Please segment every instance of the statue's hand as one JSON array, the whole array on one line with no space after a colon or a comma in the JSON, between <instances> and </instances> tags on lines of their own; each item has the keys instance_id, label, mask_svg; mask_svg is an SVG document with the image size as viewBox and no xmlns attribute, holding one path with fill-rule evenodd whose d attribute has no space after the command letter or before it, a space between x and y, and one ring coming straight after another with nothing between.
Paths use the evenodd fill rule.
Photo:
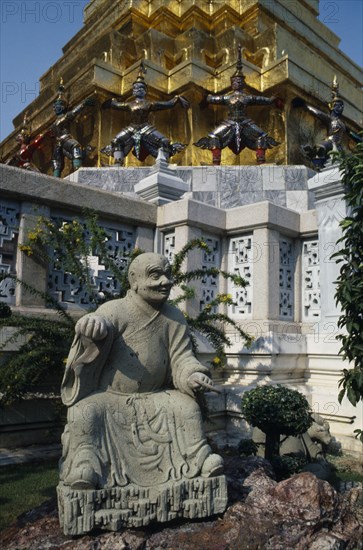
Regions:
<instances>
[{"instance_id":1,"label":"statue's hand","mask_svg":"<svg viewBox=\"0 0 363 550\"><path fill-rule=\"evenodd\" d=\"M283 109L284 108L284 104L285 104L283 100L284 99L278 98L280 97L276 97L274 98L274 102L275 106L279 109Z\"/></svg>"},{"instance_id":2,"label":"statue's hand","mask_svg":"<svg viewBox=\"0 0 363 550\"><path fill-rule=\"evenodd\" d=\"M107 109L112 107L112 103L114 99L115 98L109 98L109 99L105 101L102 105L102 109Z\"/></svg>"},{"instance_id":3,"label":"statue's hand","mask_svg":"<svg viewBox=\"0 0 363 550\"><path fill-rule=\"evenodd\" d=\"M94 97L89 97L84 100L83 104L85 107L88 106L94 106L96 103L96 98Z\"/></svg>"},{"instance_id":4,"label":"statue's hand","mask_svg":"<svg viewBox=\"0 0 363 550\"><path fill-rule=\"evenodd\" d=\"M78 320L75 329L76 334L87 338L91 340L102 340L107 336L108 332L108 325L106 319L100 316L94 315L87 315Z\"/></svg>"},{"instance_id":5,"label":"statue's hand","mask_svg":"<svg viewBox=\"0 0 363 550\"><path fill-rule=\"evenodd\" d=\"M306 104L305 100L299 97L295 97L291 102L292 107L295 108L302 108L300 107L306 108L307 104Z\"/></svg>"},{"instance_id":6,"label":"statue's hand","mask_svg":"<svg viewBox=\"0 0 363 550\"><path fill-rule=\"evenodd\" d=\"M182 96L178 96L179 100L179 101L181 105L184 109L189 109L190 105L189 101L185 98Z\"/></svg>"},{"instance_id":7,"label":"statue's hand","mask_svg":"<svg viewBox=\"0 0 363 550\"><path fill-rule=\"evenodd\" d=\"M196 372L198 373L193 373L187 380L187 382L190 388L194 391L207 391L205 390L215 391L213 382L212 381L208 376L202 373Z\"/></svg>"}]
</instances>

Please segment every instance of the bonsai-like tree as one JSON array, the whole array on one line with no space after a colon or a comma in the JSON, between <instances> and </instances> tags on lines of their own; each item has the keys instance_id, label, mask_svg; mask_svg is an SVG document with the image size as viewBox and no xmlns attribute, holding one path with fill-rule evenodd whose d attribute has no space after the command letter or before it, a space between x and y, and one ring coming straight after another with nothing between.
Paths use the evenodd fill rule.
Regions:
<instances>
[{"instance_id":1,"label":"bonsai-like tree","mask_svg":"<svg viewBox=\"0 0 363 550\"><path fill-rule=\"evenodd\" d=\"M281 435L292 436L296 436L305 433L312 423L311 410L305 397L299 392L280 385L266 385L257 387L244 393L241 405L242 411L245 418L252 426L257 427L266 434L265 453L265 458L271 460L273 456L279 456L280 441Z\"/></svg>"}]
</instances>

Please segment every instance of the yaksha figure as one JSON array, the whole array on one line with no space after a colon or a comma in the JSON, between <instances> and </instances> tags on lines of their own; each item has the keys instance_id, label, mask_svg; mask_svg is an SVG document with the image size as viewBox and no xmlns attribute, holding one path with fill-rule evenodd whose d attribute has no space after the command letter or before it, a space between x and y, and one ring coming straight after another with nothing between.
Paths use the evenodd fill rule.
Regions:
<instances>
[{"instance_id":1,"label":"yaksha figure","mask_svg":"<svg viewBox=\"0 0 363 550\"><path fill-rule=\"evenodd\" d=\"M80 144L70 133L70 123L75 120L80 113L88 106L93 106L95 103L95 99L91 97L86 99L72 110L68 110L68 105L65 96L65 90L62 78L58 90L58 96L54 103L54 111L57 117L50 129L56 138L56 144L53 155L53 175L59 178L64 167L64 161L65 157L72 161L73 169L81 168L84 156L84 152Z\"/></svg>"},{"instance_id":2,"label":"yaksha figure","mask_svg":"<svg viewBox=\"0 0 363 550\"><path fill-rule=\"evenodd\" d=\"M133 92L134 100L123 102L113 98L105 102L102 107L115 109L125 111L130 114L131 118L130 124L119 132L111 142L100 151L113 157L117 163L122 164L125 158L133 148L133 153L139 161L144 161L149 154L156 158L159 149L163 149L166 156L168 158L183 150L187 145L177 142L173 143L148 122L150 112L170 109L180 103L183 108L189 109L189 102L183 97L178 95L167 101L148 101L145 97L147 93L147 87L143 75L144 70L143 65L136 80L133 84Z\"/></svg>"},{"instance_id":3,"label":"yaksha figure","mask_svg":"<svg viewBox=\"0 0 363 550\"><path fill-rule=\"evenodd\" d=\"M329 104L330 114L327 114L317 108L307 104L300 98L295 98L292 103L294 107L303 107L308 111L325 123L328 129L328 134L326 139L319 144L315 145L303 145L302 148L304 153L318 170L324 167L329 158L329 153L333 151L339 152L343 150L343 140L345 135L347 135L357 142L361 142L363 139L347 127L342 118L344 107L344 103L339 93L339 85L335 75L332 85L332 100Z\"/></svg>"},{"instance_id":4,"label":"yaksha figure","mask_svg":"<svg viewBox=\"0 0 363 550\"><path fill-rule=\"evenodd\" d=\"M39 171L38 167L34 164L33 159L34 152L41 147L44 141L51 133L50 131L43 134L42 133L38 135L31 141L31 135L28 118L26 113L23 120L23 126L20 132L16 137L16 141L18 142L20 147L18 152L7 161L6 162L7 165L15 166L21 168L32 171Z\"/></svg>"},{"instance_id":5,"label":"yaksha figure","mask_svg":"<svg viewBox=\"0 0 363 550\"><path fill-rule=\"evenodd\" d=\"M242 66L241 47L239 45L236 70L231 79L232 92L222 95L208 95L206 98L207 103L213 104L226 105L228 109L228 117L210 133L205 137L198 140L194 145L203 149L208 149L212 151L213 159L213 164L219 165L221 160L221 150L228 146L237 156L245 147L256 151L256 161L261 164L265 162L265 150L279 144L276 141L254 123L254 121L246 116L246 108L250 105L269 105L274 104L280 108L284 107L281 99L250 95L244 92L245 82Z\"/></svg>"},{"instance_id":6,"label":"yaksha figure","mask_svg":"<svg viewBox=\"0 0 363 550\"><path fill-rule=\"evenodd\" d=\"M93 511L87 525L97 525L97 517L117 517L121 520L113 525L144 525L153 520L165 521L178 517L202 517L208 515L206 509L225 507L225 502L212 493L218 486L223 465L222 457L213 453L204 436L200 409L195 398L197 392L214 388L207 369L193 355L188 328L183 313L167 302L172 283L170 265L165 257L152 253L143 253L133 260L129 268L130 289L125 298L111 301L99 307L95 313L85 315L76 324L76 335L69 357L62 385L62 398L68 409L68 420L63 437L63 457L61 461L60 509L67 508L67 497L77 491L94 495L86 497L88 503L111 499L103 504L109 511ZM205 496L209 490L208 505L196 495L200 489ZM84 532L79 527L65 527L66 533ZM198 513L198 505L205 509ZM195 478L201 481L193 485Z\"/></svg>"}]
</instances>

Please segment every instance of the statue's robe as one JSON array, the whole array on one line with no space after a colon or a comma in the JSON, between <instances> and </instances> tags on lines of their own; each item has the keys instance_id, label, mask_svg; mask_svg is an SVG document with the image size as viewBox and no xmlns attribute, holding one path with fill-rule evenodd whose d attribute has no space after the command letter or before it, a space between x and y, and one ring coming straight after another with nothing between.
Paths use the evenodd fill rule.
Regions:
<instances>
[{"instance_id":1,"label":"statue's robe","mask_svg":"<svg viewBox=\"0 0 363 550\"><path fill-rule=\"evenodd\" d=\"M63 437L63 457L61 463L61 478L65 484L71 483L73 472L82 468L82 464L90 464L97 474L99 487L124 486L131 483L146 487L172 480L196 477L211 450L203 434L201 412L187 381L190 375L196 372L208 373L208 369L199 363L193 354L189 332L184 316L176 307L164 303L158 310L151 306L137 296L132 290L126 298L109 302L100 307L96 313L108 322L108 334L105 339L93 342L76 337L70 353L62 386L62 400L68 407L68 422Z\"/></svg>"}]
</instances>

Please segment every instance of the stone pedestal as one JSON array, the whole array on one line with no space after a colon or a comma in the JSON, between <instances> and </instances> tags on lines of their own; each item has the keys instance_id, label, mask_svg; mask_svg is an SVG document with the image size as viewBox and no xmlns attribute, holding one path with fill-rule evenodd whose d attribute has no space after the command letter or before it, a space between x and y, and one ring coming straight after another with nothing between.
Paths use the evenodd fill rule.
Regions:
<instances>
[{"instance_id":1,"label":"stone pedestal","mask_svg":"<svg viewBox=\"0 0 363 550\"><path fill-rule=\"evenodd\" d=\"M184 193L189 192L188 197L208 205L226 209L267 201L300 213L314 208L314 192L308 189L308 180L314 175L314 171L304 166L280 166L276 165L250 166L199 166L191 167L168 164L165 158L159 158L154 167L125 168L116 166L97 168L82 168L65 178L70 181L136 197L137 196L160 205L180 199Z\"/></svg>"},{"instance_id":2,"label":"stone pedestal","mask_svg":"<svg viewBox=\"0 0 363 550\"><path fill-rule=\"evenodd\" d=\"M190 480L183 480L152 487L142 487L134 485L98 490L74 490L60 483L57 489L60 521L66 535L80 535L88 532L96 528L115 531L125 528L145 527L152 522L167 522L178 518L197 519L208 517L225 511L227 504L227 488L225 475L211 478L198 477Z\"/></svg>"},{"instance_id":3,"label":"stone pedestal","mask_svg":"<svg viewBox=\"0 0 363 550\"><path fill-rule=\"evenodd\" d=\"M134 191L142 198L159 206L174 201L179 200L185 193L189 191L189 186L169 168L168 162L163 151L159 149L159 153L155 165L150 174L134 185Z\"/></svg>"}]
</instances>

